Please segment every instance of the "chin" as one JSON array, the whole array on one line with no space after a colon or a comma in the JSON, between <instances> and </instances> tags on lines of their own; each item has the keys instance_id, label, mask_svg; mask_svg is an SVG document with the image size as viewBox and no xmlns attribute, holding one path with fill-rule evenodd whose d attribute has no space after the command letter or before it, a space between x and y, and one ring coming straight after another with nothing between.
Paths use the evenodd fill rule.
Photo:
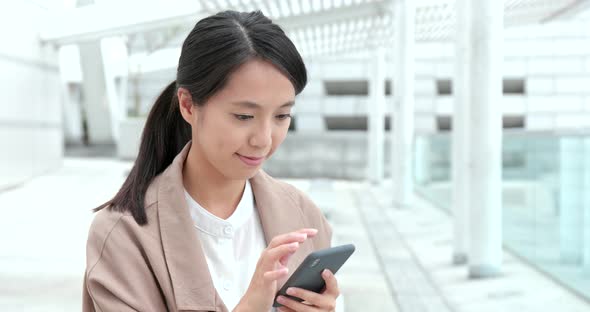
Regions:
<instances>
[{"instance_id":1,"label":"chin","mask_svg":"<svg viewBox=\"0 0 590 312\"><path fill-rule=\"evenodd\" d=\"M236 175L235 174L233 178L237 180L249 180L258 174L259 168L255 168L257 169L251 169L246 173L238 176Z\"/></svg>"},{"instance_id":2,"label":"chin","mask_svg":"<svg viewBox=\"0 0 590 312\"><path fill-rule=\"evenodd\" d=\"M228 178L234 180L247 180L255 176L261 168L262 164L260 166L249 168L239 168L234 170L230 170L223 173Z\"/></svg>"}]
</instances>

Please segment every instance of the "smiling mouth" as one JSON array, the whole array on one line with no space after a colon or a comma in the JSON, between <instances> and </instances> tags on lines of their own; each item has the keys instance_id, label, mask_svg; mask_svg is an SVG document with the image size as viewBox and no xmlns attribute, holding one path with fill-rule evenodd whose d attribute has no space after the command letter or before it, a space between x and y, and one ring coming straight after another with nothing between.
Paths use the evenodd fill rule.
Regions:
<instances>
[{"instance_id":1,"label":"smiling mouth","mask_svg":"<svg viewBox=\"0 0 590 312\"><path fill-rule=\"evenodd\" d=\"M247 156L236 153L239 156L250 159L256 161L264 158L264 156L258 157Z\"/></svg>"},{"instance_id":2,"label":"smiling mouth","mask_svg":"<svg viewBox=\"0 0 590 312\"><path fill-rule=\"evenodd\" d=\"M244 156L237 153L236 154L241 161L246 165L250 167L256 167L262 164L264 157L258 157L256 158Z\"/></svg>"}]
</instances>

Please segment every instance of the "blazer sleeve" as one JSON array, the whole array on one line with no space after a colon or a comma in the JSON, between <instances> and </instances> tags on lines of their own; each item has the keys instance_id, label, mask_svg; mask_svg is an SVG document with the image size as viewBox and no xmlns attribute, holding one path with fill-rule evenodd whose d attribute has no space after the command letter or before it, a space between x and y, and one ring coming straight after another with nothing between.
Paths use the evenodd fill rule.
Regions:
<instances>
[{"instance_id":1,"label":"blazer sleeve","mask_svg":"<svg viewBox=\"0 0 590 312\"><path fill-rule=\"evenodd\" d=\"M87 266L84 278L83 301L83 312L106 311L168 311L165 301L159 290L158 284L150 269L149 263L144 254L138 241L129 225L124 219L129 217L113 212L101 211L96 215L88 236L87 249Z\"/></svg>"}]
</instances>

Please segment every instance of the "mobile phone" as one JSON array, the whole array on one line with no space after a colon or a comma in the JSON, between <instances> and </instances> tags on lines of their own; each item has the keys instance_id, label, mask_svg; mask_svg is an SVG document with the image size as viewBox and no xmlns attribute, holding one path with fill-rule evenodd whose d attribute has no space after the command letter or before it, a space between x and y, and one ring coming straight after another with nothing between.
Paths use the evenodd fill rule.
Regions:
<instances>
[{"instance_id":1,"label":"mobile phone","mask_svg":"<svg viewBox=\"0 0 590 312\"><path fill-rule=\"evenodd\" d=\"M351 256L355 249L354 244L348 244L315 251L309 254L276 294L273 307L279 307L283 306L275 300L281 295L300 302L304 300L286 294L286 290L290 287L302 288L308 290L319 293L325 287L325 282L321 274L325 269L329 269L334 275L347 260Z\"/></svg>"}]
</instances>

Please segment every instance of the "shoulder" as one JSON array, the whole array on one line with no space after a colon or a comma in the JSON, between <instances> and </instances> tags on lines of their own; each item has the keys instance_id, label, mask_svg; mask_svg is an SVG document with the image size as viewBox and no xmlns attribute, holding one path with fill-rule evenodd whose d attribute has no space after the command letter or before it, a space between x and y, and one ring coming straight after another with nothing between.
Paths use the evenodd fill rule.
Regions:
<instances>
[{"instance_id":1,"label":"shoulder","mask_svg":"<svg viewBox=\"0 0 590 312\"><path fill-rule=\"evenodd\" d=\"M90 269L105 257L112 253L130 254L138 250L143 249L142 245L148 236L150 240L157 239L155 232L151 229L158 226L153 207L158 203L153 201L146 209L148 216L148 224L143 226L139 225L130 213L118 211L116 209L104 208L95 214L89 229L86 247L87 265Z\"/></svg>"},{"instance_id":2,"label":"shoulder","mask_svg":"<svg viewBox=\"0 0 590 312\"><path fill-rule=\"evenodd\" d=\"M90 268L94 266L100 259L102 257L106 247L114 240L120 242L124 242L130 235L121 235L121 229L132 227L131 220L135 221L129 213L117 211L109 208L104 208L95 214L89 229L86 247L87 257L87 266Z\"/></svg>"},{"instance_id":3,"label":"shoulder","mask_svg":"<svg viewBox=\"0 0 590 312\"><path fill-rule=\"evenodd\" d=\"M122 211L114 207L106 207L102 209L95 214L89 229L87 246L94 247L101 247L114 237L121 235L118 230L124 228L128 230L124 231L129 235L134 232L141 231L141 228L148 230L153 227L153 224L157 222L157 212L155 211L158 203L157 196L157 189L159 176L156 176L149 185L146 191L144 205L147 217L148 225L141 226L137 223L129 211Z\"/></svg>"}]
</instances>

